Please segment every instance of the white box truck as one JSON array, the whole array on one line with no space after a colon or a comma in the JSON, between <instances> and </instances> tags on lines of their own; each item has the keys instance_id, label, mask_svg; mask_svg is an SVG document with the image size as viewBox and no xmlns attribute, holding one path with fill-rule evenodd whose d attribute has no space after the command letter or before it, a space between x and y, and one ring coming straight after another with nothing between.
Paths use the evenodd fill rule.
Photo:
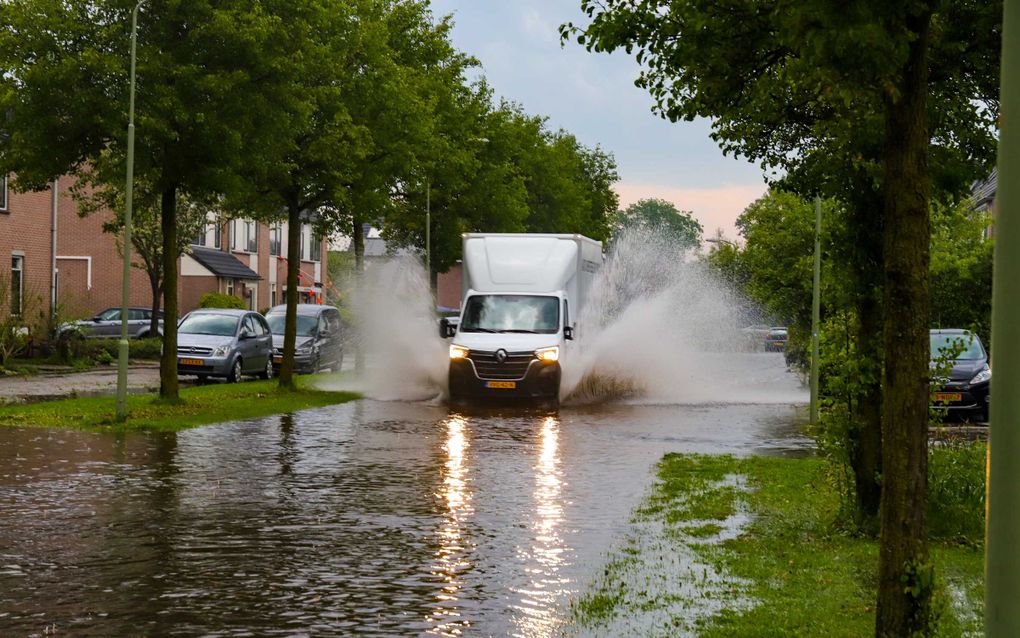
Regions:
<instances>
[{"instance_id":1,"label":"white box truck","mask_svg":"<svg viewBox=\"0 0 1020 638\"><path fill-rule=\"evenodd\" d=\"M463 236L463 292L459 322L440 321L441 336L450 339L449 393L452 403L509 399L525 399L551 404L559 403L561 363L570 359L570 343L603 258L601 242L574 234L498 234L472 233Z\"/></svg>"}]
</instances>

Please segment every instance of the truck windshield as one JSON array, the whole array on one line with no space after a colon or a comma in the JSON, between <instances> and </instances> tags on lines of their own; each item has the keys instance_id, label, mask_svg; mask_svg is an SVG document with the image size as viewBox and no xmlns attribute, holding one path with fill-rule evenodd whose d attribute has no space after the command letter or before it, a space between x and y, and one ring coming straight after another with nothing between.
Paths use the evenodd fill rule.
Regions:
<instances>
[{"instance_id":1,"label":"truck windshield","mask_svg":"<svg viewBox=\"0 0 1020 638\"><path fill-rule=\"evenodd\" d=\"M559 328L559 298L550 296L524 295L473 295L467 300L460 328L460 332L510 332L552 334L557 333Z\"/></svg>"}]
</instances>

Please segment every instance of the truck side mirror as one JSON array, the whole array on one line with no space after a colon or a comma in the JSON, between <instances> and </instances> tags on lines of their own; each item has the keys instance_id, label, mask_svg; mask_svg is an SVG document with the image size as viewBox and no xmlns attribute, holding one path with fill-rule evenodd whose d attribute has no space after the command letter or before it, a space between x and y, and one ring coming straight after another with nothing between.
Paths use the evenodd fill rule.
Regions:
<instances>
[{"instance_id":1,"label":"truck side mirror","mask_svg":"<svg viewBox=\"0 0 1020 638\"><path fill-rule=\"evenodd\" d=\"M569 326L564 326L564 340L574 340L574 331L573 327Z\"/></svg>"},{"instance_id":2,"label":"truck side mirror","mask_svg":"<svg viewBox=\"0 0 1020 638\"><path fill-rule=\"evenodd\" d=\"M439 331L440 337L444 339L449 338L454 336L455 332L455 327L451 325L447 318L443 317L445 318L440 319L439 326Z\"/></svg>"}]
</instances>

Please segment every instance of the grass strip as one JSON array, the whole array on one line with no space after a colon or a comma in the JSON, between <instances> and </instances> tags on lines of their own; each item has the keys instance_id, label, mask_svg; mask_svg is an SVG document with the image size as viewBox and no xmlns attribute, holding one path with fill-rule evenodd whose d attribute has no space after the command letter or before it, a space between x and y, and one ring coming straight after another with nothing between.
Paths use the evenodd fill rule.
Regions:
<instances>
[{"instance_id":1,"label":"grass strip","mask_svg":"<svg viewBox=\"0 0 1020 638\"><path fill-rule=\"evenodd\" d=\"M608 636L625 629L629 635L696 635L709 638L812 636L857 638L874 634L878 557L877 540L846 533L834 524L841 503L826 461L820 459L742 458L680 454L666 454L658 469L659 483L633 517L636 529L648 529L650 522L659 522L659 545L636 533L626 540L617 557L611 557L601 578L574 605L574 622L589 633ZM940 580L937 606L941 611L937 635L946 637L983 636L983 549L978 542L931 542L930 549ZM647 582L666 571L673 586L634 593L634 584ZM680 568L663 562L661 543L671 544L673 555L682 556L687 565ZM690 574L701 575L702 582L691 583Z\"/></svg>"},{"instance_id":2,"label":"grass strip","mask_svg":"<svg viewBox=\"0 0 1020 638\"><path fill-rule=\"evenodd\" d=\"M0 426L59 428L99 431L134 430L173 431L220 422L253 418L342 403L361 397L356 393L318 390L311 386L324 375L298 376L298 388L293 391L280 391L275 380L246 382L234 384L220 383L184 388L180 391L180 402L166 402L151 394L127 396L128 421L116 423L116 397L82 397L22 405L0 406Z\"/></svg>"}]
</instances>

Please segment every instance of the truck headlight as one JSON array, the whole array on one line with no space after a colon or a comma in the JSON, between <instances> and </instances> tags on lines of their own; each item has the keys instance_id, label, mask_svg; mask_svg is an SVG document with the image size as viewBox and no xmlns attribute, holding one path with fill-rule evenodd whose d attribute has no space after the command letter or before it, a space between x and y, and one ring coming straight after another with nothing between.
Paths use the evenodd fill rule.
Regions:
<instances>
[{"instance_id":1,"label":"truck headlight","mask_svg":"<svg viewBox=\"0 0 1020 638\"><path fill-rule=\"evenodd\" d=\"M991 368L986 365L970 380L970 384L972 385L984 382L990 380L991 376Z\"/></svg>"},{"instance_id":2,"label":"truck headlight","mask_svg":"<svg viewBox=\"0 0 1020 638\"><path fill-rule=\"evenodd\" d=\"M462 346L456 345L449 345L449 355L451 360L463 359L467 357L469 353L469 349Z\"/></svg>"},{"instance_id":3,"label":"truck headlight","mask_svg":"<svg viewBox=\"0 0 1020 638\"><path fill-rule=\"evenodd\" d=\"M541 361L549 363L558 361L559 357L559 346L551 346L553 347L542 348L535 351L535 356Z\"/></svg>"}]
</instances>

